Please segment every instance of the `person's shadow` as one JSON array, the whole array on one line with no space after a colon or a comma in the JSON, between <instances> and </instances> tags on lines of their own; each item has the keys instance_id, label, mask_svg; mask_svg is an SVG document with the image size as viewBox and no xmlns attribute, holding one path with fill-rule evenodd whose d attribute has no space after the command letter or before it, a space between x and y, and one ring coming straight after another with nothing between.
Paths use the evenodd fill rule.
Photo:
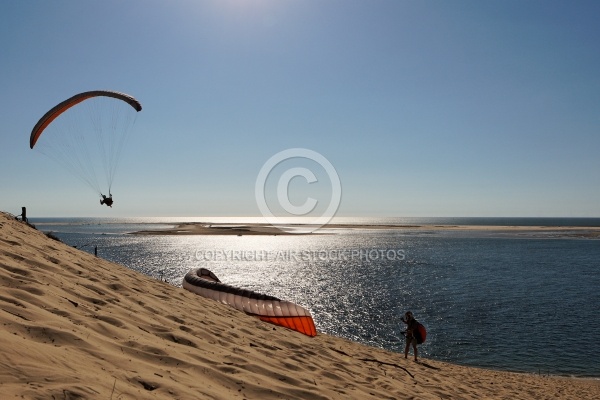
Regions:
<instances>
[{"instance_id":1,"label":"person's shadow","mask_svg":"<svg viewBox=\"0 0 600 400\"><path fill-rule=\"evenodd\" d=\"M441 370L441 368L439 368L422 361L418 361L418 364L434 370Z\"/></svg>"}]
</instances>

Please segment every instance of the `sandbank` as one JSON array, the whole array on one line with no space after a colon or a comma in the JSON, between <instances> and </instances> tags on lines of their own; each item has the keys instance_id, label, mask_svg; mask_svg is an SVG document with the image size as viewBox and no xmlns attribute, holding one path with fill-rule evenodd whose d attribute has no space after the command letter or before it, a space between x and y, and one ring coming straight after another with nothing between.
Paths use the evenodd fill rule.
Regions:
<instances>
[{"instance_id":1,"label":"sandbank","mask_svg":"<svg viewBox=\"0 0 600 400\"><path fill-rule=\"evenodd\" d=\"M421 232L444 231L516 233L552 233L563 236L594 238L600 238L600 227L552 226L515 226L493 225L386 225L328 224L311 234L333 233L350 230L384 230L404 232ZM214 224L206 222L181 223L171 228L133 232L138 235L235 235L239 236L250 235L287 235L302 231L303 226L291 224L279 227L268 224L255 223L251 224Z\"/></svg>"}]
</instances>

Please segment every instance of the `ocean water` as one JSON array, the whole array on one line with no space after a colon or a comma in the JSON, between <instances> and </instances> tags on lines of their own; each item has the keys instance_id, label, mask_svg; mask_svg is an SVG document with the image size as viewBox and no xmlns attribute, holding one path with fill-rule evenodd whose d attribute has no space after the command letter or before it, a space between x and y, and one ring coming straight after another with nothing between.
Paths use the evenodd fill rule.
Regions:
<instances>
[{"instance_id":1,"label":"ocean water","mask_svg":"<svg viewBox=\"0 0 600 400\"><path fill-rule=\"evenodd\" d=\"M319 331L402 353L405 341L399 333L405 328L399 318L410 309L428 329L427 342L420 347L421 356L460 364L505 370L600 378L600 240L562 234L558 231L524 232L405 230L339 230L327 235L233 236L136 236L127 232L172 226L176 223L199 219L81 219L36 219L31 221L42 231L51 231L66 243L92 253L96 245L100 256L179 287L186 271L201 266L212 270L223 282L296 302L310 309ZM494 218L413 218L409 219L337 220L341 223L488 225L561 226L600 226L600 219ZM210 218L213 223L233 222L226 218ZM264 221L238 218L243 223Z\"/></svg>"}]
</instances>

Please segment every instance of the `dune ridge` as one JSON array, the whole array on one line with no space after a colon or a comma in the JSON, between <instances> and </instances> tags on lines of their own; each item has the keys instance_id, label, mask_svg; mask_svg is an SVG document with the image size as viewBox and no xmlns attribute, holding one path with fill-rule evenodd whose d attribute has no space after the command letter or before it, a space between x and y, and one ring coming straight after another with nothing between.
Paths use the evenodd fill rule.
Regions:
<instances>
[{"instance_id":1,"label":"dune ridge","mask_svg":"<svg viewBox=\"0 0 600 400\"><path fill-rule=\"evenodd\" d=\"M253 399L437 399L441 398L464 399L498 398L523 399L539 398L584 399L600 398L600 382L596 380L563 378L486 370L427 360L417 363L398 354L322 334L314 338L265 323L225 306L58 242L7 214L0 213L0 376L0 398L51 399Z\"/></svg>"}]
</instances>

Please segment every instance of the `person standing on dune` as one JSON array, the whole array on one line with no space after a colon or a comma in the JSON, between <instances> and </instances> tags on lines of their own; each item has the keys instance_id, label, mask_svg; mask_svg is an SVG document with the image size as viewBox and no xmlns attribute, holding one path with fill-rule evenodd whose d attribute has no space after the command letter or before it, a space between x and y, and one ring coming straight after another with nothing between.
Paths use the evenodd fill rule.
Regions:
<instances>
[{"instance_id":1,"label":"person standing on dune","mask_svg":"<svg viewBox=\"0 0 600 400\"><path fill-rule=\"evenodd\" d=\"M401 319L407 326L406 331L401 333L404 333L406 338L406 343L404 355L407 359L409 351L411 344L414 352L414 358L415 362L418 362L418 350L417 346L418 342L417 339L419 323L414 317L411 311L407 311Z\"/></svg>"}]
</instances>

